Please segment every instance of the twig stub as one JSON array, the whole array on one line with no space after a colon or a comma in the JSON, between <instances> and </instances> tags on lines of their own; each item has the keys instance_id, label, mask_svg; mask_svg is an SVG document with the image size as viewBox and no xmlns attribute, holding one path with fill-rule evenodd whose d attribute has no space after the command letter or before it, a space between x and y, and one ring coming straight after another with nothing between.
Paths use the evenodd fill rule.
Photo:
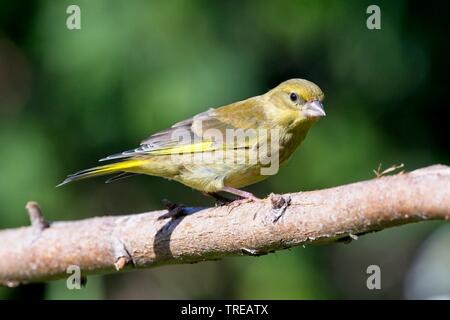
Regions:
<instances>
[{"instance_id":1,"label":"twig stub","mask_svg":"<svg viewBox=\"0 0 450 320\"><path fill-rule=\"evenodd\" d=\"M129 258L125 257L122 256L121 258L120 256L114 264L117 271L119 271L123 269L127 264L129 262Z\"/></svg>"},{"instance_id":2,"label":"twig stub","mask_svg":"<svg viewBox=\"0 0 450 320\"><path fill-rule=\"evenodd\" d=\"M25 207L28 213L33 230L38 234L40 234L44 229L49 227L49 224L44 218L37 202L33 201L29 201L26 205Z\"/></svg>"}]
</instances>

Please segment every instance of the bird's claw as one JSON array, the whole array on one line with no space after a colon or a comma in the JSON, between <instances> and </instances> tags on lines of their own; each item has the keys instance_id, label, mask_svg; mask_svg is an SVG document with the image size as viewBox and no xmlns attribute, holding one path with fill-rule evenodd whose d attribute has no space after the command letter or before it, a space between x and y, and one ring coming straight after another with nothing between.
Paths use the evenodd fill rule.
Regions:
<instances>
[{"instance_id":1,"label":"bird's claw","mask_svg":"<svg viewBox=\"0 0 450 320\"><path fill-rule=\"evenodd\" d=\"M162 199L163 204L168 211L167 213L162 215L158 217L158 220L161 220L169 218L177 218L181 216L188 214L184 212L186 207L182 204L176 204L166 199Z\"/></svg>"},{"instance_id":2,"label":"bird's claw","mask_svg":"<svg viewBox=\"0 0 450 320\"><path fill-rule=\"evenodd\" d=\"M241 205L247 203L253 202L257 201L251 198L240 198L242 199L238 199L234 200L227 204L228 206L228 213L229 213Z\"/></svg>"}]
</instances>

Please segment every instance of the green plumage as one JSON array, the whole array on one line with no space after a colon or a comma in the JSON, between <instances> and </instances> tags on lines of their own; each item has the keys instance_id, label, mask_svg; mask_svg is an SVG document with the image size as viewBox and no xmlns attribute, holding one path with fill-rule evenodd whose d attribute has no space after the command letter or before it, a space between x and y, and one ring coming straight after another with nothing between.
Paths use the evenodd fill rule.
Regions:
<instances>
[{"instance_id":1,"label":"green plumage","mask_svg":"<svg viewBox=\"0 0 450 320\"><path fill-rule=\"evenodd\" d=\"M142 142L139 148L107 157L101 160L120 160L115 163L90 169L68 177L62 184L88 177L121 172L152 175L174 180L198 190L209 193L221 191L224 187L240 188L260 181L270 176L261 173L261 168L268 166L267 162L271 156L278 154L278 165L285 163L304 139L312 124L320 117L325 115L320 103L323 99L323 94L319 87L309 81L300 79L293 79L284 82L265 94L206 111L184 121L177 123L168 129L157 133ZM264 135L248 135L245 139L228 141L226 134L237 130L256 132L268 132ZM271 132L277 132L279 143L275 144L271 139ZM265 158L260 156L263 147L270 151ZM219 151L224 151L234 159L225 158Z\"/></svg>"}]
</instances>

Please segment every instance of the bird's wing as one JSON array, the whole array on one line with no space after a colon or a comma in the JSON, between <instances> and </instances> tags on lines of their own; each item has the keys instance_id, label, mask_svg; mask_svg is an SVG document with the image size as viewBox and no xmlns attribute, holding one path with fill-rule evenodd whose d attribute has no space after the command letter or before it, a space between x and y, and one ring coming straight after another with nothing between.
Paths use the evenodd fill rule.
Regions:
<instances>
[{"instance_id":1,"label":"bird's wing","mask_svg":"<svg viewBox=\"0 0 450 320\"><path fill-rule=\"evenodd\" d=\"M120 153L111 155L99 160L102 161L133 157L143 155L160 155L203 152L212 151L225 148L245 148L254 143L254 139L250 137L246 139L234 141L232 146L226 144L226 138L227 130L258 128L258 122L262 120L263 113L262 109L252 104L249 105L249 100L245 100L217 109L210 109L193 117L177 123L165 130L156 133L141 142L141 145L137 148ZM214 139L215 134L220 134L223 139ZM249 106L253 110L248 110Z\"/></svg>"}]
</instances>

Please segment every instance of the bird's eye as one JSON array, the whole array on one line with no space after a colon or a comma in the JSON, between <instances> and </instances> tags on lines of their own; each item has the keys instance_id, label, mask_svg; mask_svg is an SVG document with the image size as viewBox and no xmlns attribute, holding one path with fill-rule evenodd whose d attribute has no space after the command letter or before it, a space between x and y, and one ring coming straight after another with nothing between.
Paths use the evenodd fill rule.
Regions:
<instances>
[{"instance_id":1,"label":"bird's eye","mask_svg":"<svg viewBox=\"0 0 450 320\"><path fill-rule=\"evenodd\" d=\"M297 102L298 101L298 97L296 93L295 92L291 92L289 96L291 101L293 102Z\"/></svg>"}]
</instances>

